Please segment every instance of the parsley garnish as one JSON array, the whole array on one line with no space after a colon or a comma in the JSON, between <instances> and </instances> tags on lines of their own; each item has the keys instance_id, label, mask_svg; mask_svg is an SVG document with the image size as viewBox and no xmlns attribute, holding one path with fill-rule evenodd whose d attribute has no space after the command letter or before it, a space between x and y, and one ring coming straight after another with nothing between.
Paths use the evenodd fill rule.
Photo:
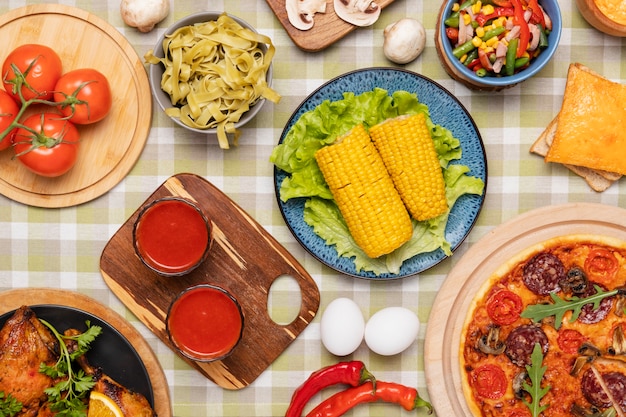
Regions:
<instances>
[{"instance_id":1,"label":"parsley garnish","mask_svg":"<svg viewBox=\"0 0 626 417\"><path fill-rule=\"evenodd\" d=\"M14 397L10 394L5 396L4 392L0 391L0 417L12 417L22 410L22 403L20 402Z\"/></svg>"},{"instance_id":2,"label":"parsley garnish","mask_svg":"<svg viewBox=\"0 0 626 417\"><path fill-rule=\"evenodd\" d=\"M528 407L531 412L533 417L538 417L541 413L547 409L548 405L540 405L540 401L547 393L551 387L549 386L542 388L541 386L541 382L547 367L543 365L543 355L541 345L536 342L531 357L531 365L526 365L526 369L531 383L524 381L522 385L523 389L530 394L531 401L523 400L524 404Z\"/></svg>"},{"instance_id":3,"label":"parsley garnish","mask_svg":"<svg viewBox=\"0 0 626 417\"><path fill-rule=\"evenodd\" d=\"M61 353L57 362L53 365L47 365L41 362L39 371L54 379L62 378L57 384L45 390L50 404L50 409L59 416L74 417L85 417L87 406L83 400L95 384L91 375L86 375L82 369L74 370L72 364L75 359L88 351L91 343L103 331L100 326L93 325L87 320L87 330L77 335L70 336L62 335L49 323L44 320L40 319L43 324L50 329L59 342ZM68 349L66 341L76 341L76 348L72 353Z\"/></svg>"},{"instance_id":4,"label":"parsley garnish","mask_svg":"<svg viewBox=\"0 0 626 417\"><path fill-rule=\"evenodd\" d=\"M530 305L522 312L521 317L532 319L534 322L538 322L548 317L553 316L555 317L554 327L558 330L560 327L564 316L567 311L572 311L570 322L575 321L580 315L582 307L588 304L593 304L593 310L599 308L601 301L606 298L621 293L621 290L617 289L610 291L604 291L601 287L594 285L597 293L583 298L576 296L563 299L553 293L550 294L554 304L538 304Z\"/></svg>"}]
</instances>

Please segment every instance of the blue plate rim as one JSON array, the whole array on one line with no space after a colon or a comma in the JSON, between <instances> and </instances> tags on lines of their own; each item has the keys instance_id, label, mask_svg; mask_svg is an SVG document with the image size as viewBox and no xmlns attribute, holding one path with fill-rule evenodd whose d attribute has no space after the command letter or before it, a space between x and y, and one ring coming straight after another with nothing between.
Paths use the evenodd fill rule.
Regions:
<instances>
[{"instance_id":1,"label":"blue plate rim","mask_svg":"<svg viewBox=\"0 0 626 417\"><path fill-rule=\"evenodd\" d=\"M299 118L304 107L318 94L344 78L350 78L366 72L397 72L405 76L414 77L424 82L429 83L453 100L460 110L464 112L472 126L481 152L484 170L483 174L484 190L480 196L472 196L479 199L476 213L470 222L463 236L450 247L453 253L465 240L475 225L485 201L488 178L488 168L484 143L477 125L469 112L457 97L439 83L421 74L402 68L380 67L368 67L347 72L335 77L319 86L303 100L293 112L282 131L278 143L280 145L295 122ZM297 234L287 216L285 207L294 200L302 200L306 198L298 198L283 202L280 198L280 188L282 181L278 180L288 174L274 165L274 190L278 206L285 223L294 237L305 250L321 263L337 272L356 278L370 280L381 281L394 280L417 275L437 265L451 256L446 256L441 249L437 249L440 253L436 260L423 268L407 273L376 275L368 271L357 273L341 268L326 261ZM305 225L310 228L313 234L312 227Z\"/></svg>"}]
</instances>

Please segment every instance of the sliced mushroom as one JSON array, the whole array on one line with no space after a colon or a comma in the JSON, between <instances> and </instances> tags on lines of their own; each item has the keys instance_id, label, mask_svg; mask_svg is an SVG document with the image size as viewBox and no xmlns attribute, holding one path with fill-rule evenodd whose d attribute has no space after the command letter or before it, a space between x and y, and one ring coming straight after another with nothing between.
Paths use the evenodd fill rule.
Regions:
<instances>
[{"instance_id":1,"label":"sliced mushroom","mask_svg":"<svg viewBox=\"0 0 626 417\"><path fill-rule=\"evenodd\" d=\"M618 325L613 332L612 343L611 347L609 347L608 352L612 355L622 355L626 353L626 336L625 336L621 325Z\"/></svg>"},{"instance_id":2,"label":"sliced mushroom","mask_svg":"<svg viewBox=\"0 0 626 417\"><path fill-rule=\"evenodd\" d=\"M380 6L372 0L334 0L334 8L337 15L343 20L354 25L363 27L371 25L378 20L381 12Z\"/></svg>"},{"instance_id":3,"label":"sliced mushroom","mask_svg":"<svg viewBox=\"0 0 626 417\"><path fill-rule=\"evenodd\" d=\"M491 327L489 330L487 335L483 335L478 341L478 347L480 351L487 354L496 355L502 354L504 351L506 346L499 338L499 327Z\"/></svg>"},{"instance_id":4,"label":"sliced mushroom","mask_svg":"<svg viewBox=\"0 0 626 417\"><path fill-rule=\"evenodd\" d=\"M512 386L514 393L515 397L519 399L524 399L526 395L526 390L523 388L524 384L528 377L527 371L520 371L514 378L512 382Z\"/></svg>"},{"instance_id":5,"label":"sliced mushroom","mask_svg":"<svg viewBox=\"0 0 626 417\"><path fill-rule=\"evenodd\" d=\"M586 275L584 271L579 266L574 266L568 271L566 275L559 283L562 289L567 292L571 292L575 294L583 294L587 288L588 284L588 280Z\"/></svg>"},{"instance_id":6,"label":"sliced mushroom","mask_svg":"<svg viewBox=\"0 0 626 417\"><path fill-rule=\"evenodd\" d=\"M289 21L297 29L305 31L311 29L314 24L314 17L316 13L326 13L326 0L286 0L286 9Z\"/></svg>"}]
</instances>

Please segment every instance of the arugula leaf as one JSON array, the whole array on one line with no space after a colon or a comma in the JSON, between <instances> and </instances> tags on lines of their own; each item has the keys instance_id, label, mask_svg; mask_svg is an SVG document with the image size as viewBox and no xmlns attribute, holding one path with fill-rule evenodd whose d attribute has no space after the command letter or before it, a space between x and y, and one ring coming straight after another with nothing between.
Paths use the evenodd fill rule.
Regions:
<instances>
[{"instance_id":1,"label":"arugula leaf","mask_svg":"<svg viewBox=\"0 0 626 417\"><path fill-rule=\"evenodd\" d=\"M5 396L4 392L0 391L0 417L12 417L21 411L22 407L22 403L10 394Z\"/></svg>"},{"instance_id":2,"label":"arugula leaf","mask_svg":"<svg viewBox=\"0 0 626 417\"><path fill-rule=\"evenodd\" d=\"M617 289L610 291L605 291L597 285L593 285L597 293L583 298L576 296L563 299L553 293L550 294L554 304L538 304L530 305L522 312L521 317L525 318L529 318L536 322L540 321L547 317L554 316L555 318L554 326L557 330L560 328L565 312L572 311L570 322L574 322L580 315L582 307L588 304L593 304L593 310L598 309L602 300L618 294L621 291Z\"/></svg>"},{"instance_id":3,"label":"arugula leaf","mask_svg":"<svg viewBox=\"0 0 626 417\"><path fill-rule=\"evenodd\" d=\"M522 385L523 389L530 394L531 398L530 402L524 399L523 402L529 409L533 417L537 417L548 408L548 405L540 405L541 400L552 387L549 386L541 388L541 382L547 367L543 365L543 355L541 345L536 342L531 357L531 365L526 365L526 369L531 382L529 385L525 380Z\"/></svg>"},{"instance_id":4,"label":"arugula leaf","mask_svg":"<svg viewBox=\"0 0 626 417\"><path fill-rule=\"evenodd\" d=\"M59 342L61 353L59 359L54 365L40 364L39 371L54 379L62 378L58 383L44 391L48 396L50 408L57 416L74 417L85 417L87 406L83 400L95 384L91 375L86 375L82 369L75 371L72 366L73 361L78 357L86 353L97 336L101 334L102 328L86 321L87 330L82 333L70 336L61 334L49 323L43 319L39 319L45 326L49 328ZM73 352L69 351L66 341L74 341L77 347Z\"/></svg>"}]
</instances>

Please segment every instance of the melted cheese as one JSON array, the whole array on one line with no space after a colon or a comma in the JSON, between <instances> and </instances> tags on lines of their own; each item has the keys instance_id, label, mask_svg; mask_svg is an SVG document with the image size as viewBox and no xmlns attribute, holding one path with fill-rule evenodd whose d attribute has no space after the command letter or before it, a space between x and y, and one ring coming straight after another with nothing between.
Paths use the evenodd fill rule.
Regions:
<instances>
[{"instance_id":1,"label":"melted cheese","mask_svg":"<svg viewBox=\"0 0 626 417\"><path fill-rule=\"evenodd\" d=\"M558 125L552 145L546 156L546 161L580 166L623 174L626 174L626 128L626 86L606 79L577 64L571 64L569 70L562 107L558 117Z\"/></svg>"},{"instance_id":2,"label":"melted cheese","mask_svg":"<svg viewBox=\"0 0 626 417\"><path fill-rule=\"evenodd\" d=\"M622 25L626 25L626 3L622 0L595 0L596 5L601 12L607 17L613 21Z\"/></svg>"}]
</instances>

